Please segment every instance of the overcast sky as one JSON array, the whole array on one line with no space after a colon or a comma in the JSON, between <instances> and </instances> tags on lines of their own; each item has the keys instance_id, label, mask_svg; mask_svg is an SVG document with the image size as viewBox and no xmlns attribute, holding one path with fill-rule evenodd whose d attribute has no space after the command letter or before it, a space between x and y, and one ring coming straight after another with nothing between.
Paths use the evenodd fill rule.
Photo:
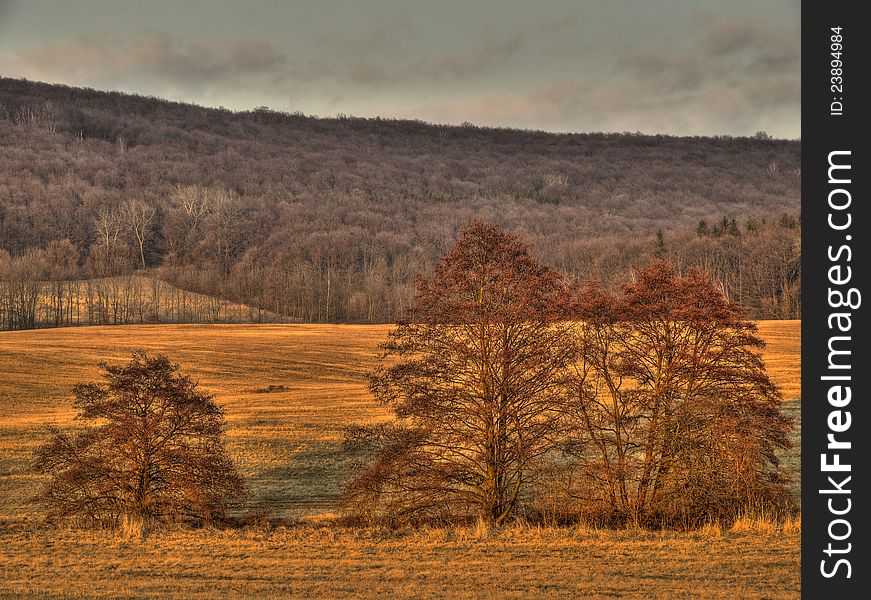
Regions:
<instances>
[{"instance_id":1,"label":"overcast sky","mask_svg":"<svg viewBox=\"0 0 871 600\"><path fill-rule=\"evenodd\" d=\"M762 129L777 137L796 138L800 135L800 0L402 0L324 0L170 1L80 0L74 1L0 0L0 75L137 93L233 109L247 109L263 105L279 110L326 116L339 114L415 118L431 121L567 131L640 131L648 133L748 135Z\"/></svg>"}]
</instances>

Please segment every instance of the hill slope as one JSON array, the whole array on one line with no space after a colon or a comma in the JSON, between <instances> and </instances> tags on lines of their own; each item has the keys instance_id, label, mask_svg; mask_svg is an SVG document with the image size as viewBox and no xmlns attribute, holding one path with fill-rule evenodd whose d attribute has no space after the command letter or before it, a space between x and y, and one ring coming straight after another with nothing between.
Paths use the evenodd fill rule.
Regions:
<instances>
[{"instance_id":1,"label":"hill slope","mask_svg":"<svg viewBox=\"0 0 871 600\"><path fill-rule=\"evenodd\" d=\"M612 283L624 279L631 268L656 254L713 271L727 290L761 316L780 317L796 315L800 142L757 138L687 138L593 133L571 134L431 125L423 122L349 118L323 119L260 110L238 113L128 95L0 78L0 280L4 261L68 240L65 255L79 277L115 274L145 267L179 286L256 305L306 321L386 321L407 306L416 272L428 270L462 225L476 216L525 233L541 258L574 277L597 277Z\"/></svg>"}]
</instances>

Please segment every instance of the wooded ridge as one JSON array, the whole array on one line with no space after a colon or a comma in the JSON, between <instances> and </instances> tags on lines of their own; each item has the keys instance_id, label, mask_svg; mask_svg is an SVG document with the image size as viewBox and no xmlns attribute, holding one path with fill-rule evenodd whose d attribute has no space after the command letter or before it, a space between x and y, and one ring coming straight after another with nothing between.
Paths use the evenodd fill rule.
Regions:
<instances>
[{"instance_id":1,"label":"wooded ridge","mask_svg":"<svg viewBox=\"0 0 871 600\"><path fill-rule=\"evenodd\" d=\"M603 133L567 134L431 124L418 121L346 117L320 118L259 108L241 113L139 96L0 78L0 328L9 329L89 323L81 315L94 314L97 323L165 321L165 314L189 314L177 309L122 308L129 299L144 297L129 285L148 285L144 274L178 288L253 307L249 317L317 322L387 322L406 311L413 293L415 272L428 272L467 222L478 217L523 235L543 261L574 280L594 279L613 289L652 258L664 258L681 268L697 266L711 273L730 299L747 306L754 318L795 318L799 313L800 141L774 140L768 136L700 138ZM220 310L195 317L197 321L220 320ZM94 310L66 310L85 302Z\"/></svg>"}]
</instances>

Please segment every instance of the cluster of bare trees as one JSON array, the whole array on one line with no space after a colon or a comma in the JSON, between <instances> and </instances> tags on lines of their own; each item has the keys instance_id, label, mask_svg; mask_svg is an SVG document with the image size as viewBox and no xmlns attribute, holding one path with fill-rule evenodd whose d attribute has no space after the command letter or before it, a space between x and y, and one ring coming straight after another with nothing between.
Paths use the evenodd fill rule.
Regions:
<instances>
[{"instance_id":1,"label":"cluster of bare trees","mask_svg":"<svg viewBox=\"0 0 871 600\"><path fill-rule=\"evenodd\" d=\"M96 239L91 249L94 266L99 276L112 276L129 270L131 266L130 261L130 253L131 247L138 257L137 265L142 269L146 268L145 253L146 244L153 234L152 227L156 213L155 207L139 199L127 199L118 206L105 206L98 211L94 224Z\"/></svg>"},{"instance_id":2,"label":"cluster of bare trees","mask_svg":"<svg viewBox=\"0 0 871 600\"><path fill-rule=\"evenodd\" d=\"M789 420L780 413L781 395L768 376L758 351L763 345L755 327L706 275L692 269L681 277L669 263L659 262L637 272L635 281L616 294L588 288L577 293L574 313L580 321L574 326L577 355L571 371L567 413L573 427L562 448L570 466L578 465L572 492L585 508L599 513L610 509L613 517L637 522L698 523L710 517L733 518L744 508L762 506L778 510L788 503L783 477L776 469L776 450L788 447Z\"/></svg>"},{"instance_id":3,"label":"cluster of bare trees","mask_svg":"<svg viewBox=\"0 0 871 600\"><path fill-rule=\"evenodd\" d=\"M142 276L134 272L108 277L80 279L77 266L62 262L67 255L56 253L72 247L60 244L47 250L33 251L15 258L0 254L0 329L10 330L87 325L107 325L173 323L254 323L288 321L286 317L252 306L234 303L220 296L200 294L173 286L158 278Z\"/></svg>"},{"instance_id":4,"label":"cluster of bare trees","mask_svg":"<svg viewBox=\"0 0 871 600\"><path fill-rule=\"evenodd\" d=\"M414 274L431 268L428 256L400 238L383 236L374 243L356 242L344 234L319 237L301 249L282 246L276 259L265 263L257 250L241 251L246 238L231 226L243 210L240 198L207 188L183 185L170 198L179 218L178 229L185 236L167 238L178 251L205 243L221 249L222 260L198 266L169 255L160 268L134 271L142 250L132 229L126 229L120 213L102 212L93 224L99 240L82 264L75 247L66 239L15 257L0 252L0 329L15 329L74 325L164 322L246 322L277 321L332 322L387 322L408 309L414 295ZM594 278L613 291L632 276L632 265L644 265L657 258L668 260L682 270L694 267L709 273L729 300L746 307L753 318L797 318L800 312L800 231L796 222L782 219L774 222L752 222L735 228L737 234L715 235L688 232L633 240L621 245L594 239L575 240L551 249L557 269L573 281ZM211 221L225 223L206 237L198 237ZM215 208L208 205L208 197L215 199Z\"/></svg>"},{"instance_id":5,"label":"cluster of bare trees","mask_svg":"<svg viewBox=\"0 0 871 600\"><path fill-rule=\"evenodd\" d=\"M391 407L397 419L384 426L351 428L347 440L348 448L368 455L346 490L345 504L356 514L393 520L444 519L475 515L497 524L535 507L542 496L560 495L558 517L583 516L604 522L691 526L707 520L733 520L741 510L762 505L781 508L789 502L775 451L786 448L790 421L780 413L780 397L757 351L762 345L754 326L708 277L692 269L682 276L670 264L661 261L637 272L635 279L618 293L569 285L558 273L538 263L518 237L479 222L468 227L431 277L421 282L408 322L400 323L385 345L385 364L371 376L370 387L376 398Z\"/></svg>"},{"instance_id":6,"label":"cluster of bare trees","mask_svg":"<svg viewBox=\"0 0 871 600\"><path fill-rule=\"evenodd\" d=\"M755 318L770 319L798 319L801 313L801 251L799 222L787 214L771 223L749 218L742 228L737 228L727 235L702 235L677 237L667 243L661 257L682 268L695 267L711 275L727 298L748 309L748 313Z\"/></svg>"},{"instance_id":7,"label":"cluster of bare trees","mask_svg":"<svg viewBox=\"0 0 871 600\"><path fill-rule=\"evenodd\" d=\"M552 264L575 281L595 279L612 291L618 291L621 285L631 278L634 269L657 259L666 260L684 271L693 267L709 274L727 298L744 307L748 317L756 319L798 319L801 311L801 250L799 221L786 214L777 219L748 219L742 224L733 219L723 219L712 227L704 221L693 231L685 230L629 239L618 245L606 240L592 238L573 240L550 250L554 256ZM719 233L724 220L726 224L726 233Z\"/></svg>"}]
</instances>

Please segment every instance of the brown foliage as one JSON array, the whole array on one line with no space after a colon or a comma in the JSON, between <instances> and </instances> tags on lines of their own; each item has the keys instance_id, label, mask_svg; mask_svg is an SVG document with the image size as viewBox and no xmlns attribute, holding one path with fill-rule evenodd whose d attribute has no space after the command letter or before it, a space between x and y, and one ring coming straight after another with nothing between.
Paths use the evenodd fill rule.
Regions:
<instances>
[{"instance_id":1,"label":"brown foliage","mask_svg":"<svg viewBox=\"0 0 871 600\"><path fill-rule=\"evenodd\" d=\"M226 517L228 503L244 494L244 486L222 444L223 413L210 396L200 391L192 378L178 373L178 365L173 365L166 356L135 353L130 363L122 366L103 365L105 384L78 384L74 390L78 418L92 424L73 433L53 431L50 439L36 451L35 469L51 477L37 499L52 518L77 518L84 521L117 524L124 517L147 521L209 521Z\"/></svg>"},{"instance_id":2,"label":"brown foliage","mask_svg":"<svg viewBox=\"0 0 871 600\"><path fill-rule=\"evenodd\" d=\"M431 270L465 222L481 217L511 231L522 231L542 261L569 277L597 277L614 290L655 253L683 267L700 266L721 281L730 298L751 308L754 318L796 318L799 312L798 231L775 224L782 214L799 215L799 141L724 137L700 138L594 133L563 134L471 127L449 127L386 119L320 119L261 110L236 113L134 96L0 78L0 248L15 259L67 238L80 256L74 278L109 277L147 267L151 274L179 288L253 306L297 321L389 323L405 312L414 296L414 273ZM0 305L0 327L58 326L57 310L19 323ZM117 322L96 312L63 316L63 325ZM696 226L703 218L713 234L724 214L729 228L716 235L696 236ZM210 320L181 311L168 321L191 322ZM16 283L0 274L0 294ZM749 220L764 224L750 232Z\"/></svg>"},{"instance_id":3,"label":"brown foliage","mask_svg":"<svg viewBox=\"0 0 871 600\"><path fill-rule=\"evenodd\" d=\"M371 376L370 389L378 400L392 407L397 423L367 432L355 429L353 442L364 441L377 450L374 462L362 470L348 488L347 500L359 510L364 504L372 514L401 518L479 516L497 525L512 516L539 460L551 449L561 392L560 375L571 358L566 325L556 321L567 290L558 274L538 263L517 237L478 221L465 229L454 247L429 280L421 281L409 321L399 324L384 347L387 361Z\"/></svg>"},{"instance_id":4,"label":"brown foliage","mask_svg":"<svg viewBox=\"0 0 871 600\"><path fill-rule=\"evenodd\" d=\"M666 262L657 262L637 273L635 282L625 286L619 296L588 288L578 296L578 312L583 321L575 327L580 355L572 377L573 397L567 408L576 432L565 444L569 454L577 459L581 481L577 491L595 511L613 511L613 517L638 523L696 524L706 519L734 519L742 509L779 505L787 499L775 451L789 446L786 435L792 424L780 411L781 394L768 376L758 350L764 346L753 323L742 319L741 313L706 276L692 269L682 277Z\"/></svg>"},{"instance_id":5,"label":"brown foliage","mask_svg":"<svg viewBox=\"0 0 871 600\"><path fill-rule=\"evenodd\" d=\"M351 511L389 519L479 517L498 525L511 517L541 490L552 492L561 476L569 499L557 509L563 517L585 516L608 522L692 527L707 520L732 520L745 510L784 508L789 501L775 451L787 448L791 421L780 412L781 395L767 374L759 352L763 345L754 326L706 275L691 269L681 277L673 266L661 260L640 271L619 295L592 286L573 291L557 274L536 262L519 238L478 221L466 229L430 279L421 281L410 317L390 334L382 366L370 377L372 395L392 408L397 420L372 428L356 428L348 432L347 447L366 450L372 461L361 467L348 487L345 500Z\"/></svg>"}]
</instances>

